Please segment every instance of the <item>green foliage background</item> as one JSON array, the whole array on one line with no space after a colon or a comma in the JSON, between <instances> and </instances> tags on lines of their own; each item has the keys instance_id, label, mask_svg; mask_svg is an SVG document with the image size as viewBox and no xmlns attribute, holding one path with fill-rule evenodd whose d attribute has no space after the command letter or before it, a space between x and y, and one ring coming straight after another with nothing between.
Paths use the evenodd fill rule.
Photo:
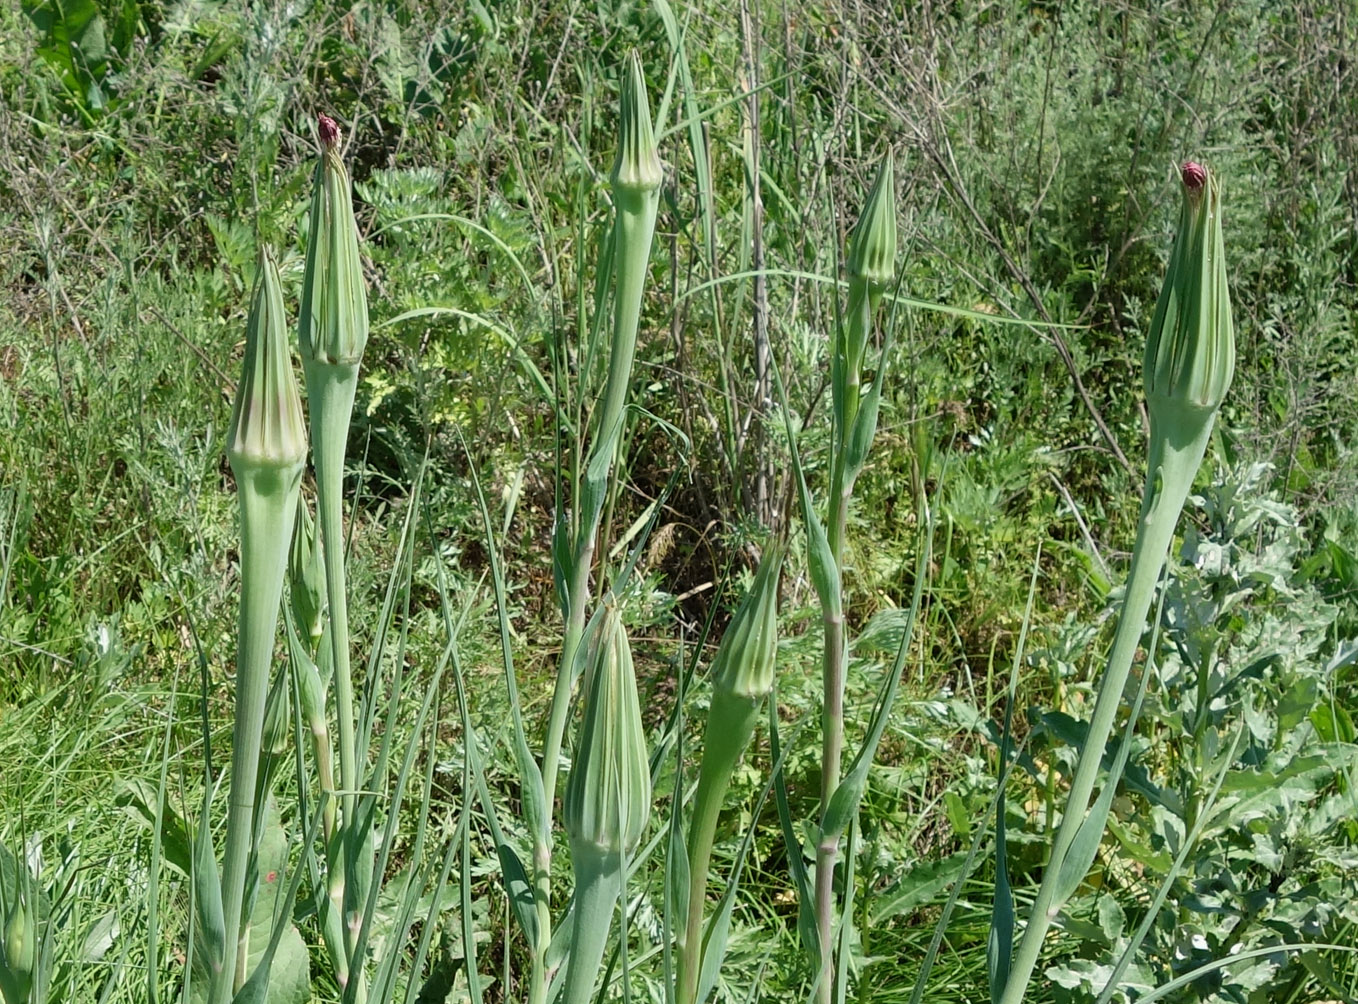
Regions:
<instances>
[{"instance_id":1,"label":"green foliage background","mask_svg":"<svg viewBox=\"0 0 1358 1004\"><path fill-rule=\"evenodd\" d=\"M1083 708L1110 591L1123 572L1145 451L1139 360L1177 208L1173 165L1196 156L1221 175L1240 361L1181 570L1210 600L1168 626L1179 659L1201 642L1242 670L1278 650L1297 663L1258 668L1245 684L1258 770L1278 772L1277 802L1209 833L1194 881L1175 891L1138 972L1160 983L1186 959L1286 937L1342 941L1354 917L1350 761L1358 576L1358 25L1351 4L893 3L846 0L678 4L710 154L711 192L701 189L663 20L648 2L289 3L30 0L0 10L0 644L0 842L18 850L30 836L81 880L72 929L94 966L68 970L73 1001L138 965L147 793L169 727L173 803L190 814L204 749L195 695L205 679L213 750L224 750L235 582L235 507L222 444L258 241L283 245L289 296L295 301L316 111L344 124L368 255L373 324L354 435L353 607L376 610L413 464L427 447L435 464L427 491L439 546L417 568L416 624L437 623L433 562L441 561L469 608L474 713L489 723L503 713L469 464L498 495L528 716L543 719L558 633L549 554L555 426L540 372L589 325L594 265L606 227L617 74L627 48L639 48L664 126L668 173L638 356L637 405L687 434L687 453L648 419L636 423L615 539L683 465L645 564L651 599L631 616L646 704L667 696L679 645L732 590L723 574L757 517L759 456L781 456L780 429L761 420L752 334L764 325L804 425L802 446L812 478L824 482L826 333L835 322L834 286L844 237L877 157L892 144L901 181L903 294L954 310L904 309L882 429L851 516L850 623L864 634L850 678L860 708L912 585L915 485L931 491L939 524L922 642L867 797L859 867L866 883L858 958L873 1000L905 999L933 919L994 794L995 726L1039 543L1043 556L1019 690L1032 769L1010 802L1019 894L1042 864L1034 834ZM1147 776L1112 833L1124 868L1156 871L1190 809L1165 793L1213 770L1203 736L1240 710L1199 708L1171 658L1140 761ZM732 945L729 993L797 986L795 935L777 824L730 811L725 842L760 824ZM1076 1001L1148 900L1132 874L1110 874L1085 897L1073 953L1045 993ZM1252 985L1199 987L1187 999L1352 1000L1355 965L1338 954L1275 959ZM984 873L969 880L929 997L962 1001L982 993L987 895ZM814 708L815 602L800 579L789 594L780 698L790 719ZM1314 887L1284 909L1249 897L1300 874ZM797 753L786 764L794 796L815 799L816 764ZM506 907L492 896L478 927L500 946ZM173 880L160 893L181 922L188 892ZM415 631L409 661L429 667L438 652ZM759 254L772 271L762 288L747 275ZM1243 529L1222 514L1266 505ZM433 756L459 758L454 728ZM1288 745L1305 722L1318 746ZM733 799L762 787L753 768ZM1298 807L1329 821L1312 833ZM450 805L461 762L447 765Z\"/></svg>"}]
</instances>

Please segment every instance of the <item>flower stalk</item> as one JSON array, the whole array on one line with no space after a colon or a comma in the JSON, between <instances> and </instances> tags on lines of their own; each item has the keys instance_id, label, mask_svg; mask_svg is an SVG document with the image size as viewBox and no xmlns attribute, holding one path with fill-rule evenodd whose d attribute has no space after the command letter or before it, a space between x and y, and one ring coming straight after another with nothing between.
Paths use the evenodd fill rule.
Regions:
<instances>
[{"instance_id":1,"label":"flower stalk","mask_svg":"<svg viewBox=\"0 0 1358 1004\"><path fill-rule=\"evenodd\" d=\"M287 557L306 452L306 428L288 346L287 324L277 264L268 248L263 249L248 322L243 376L237 390L228 439L227 453L237 484L241 518L241 600L239 616L231 785L222 882L225 942L221 947L222 966L214 975L210 1001L228 1001L245 982L248 956L248 925L241 925L259 799L257 787L267 694Z\"/></svg>"},{"instance_id":2,"label":"flower stalk","mask_svg":"<svg viewBox=\"0 0 1358 1004\"><path fill-rule=\"evenodd\" d=\"M323 149L314 179L299 331L308 394L317 487L317 505L329 621L330 655L335 692L341 791L339 827L327 844L329 900L340 919L327 918L322 930L343 932L343 945L329 944L339 983L350 1000L366 998L357 951L359 909L368 894L372 868L368 848L372 838L361 825L357 794L361 784L350 654L342 515L344 463L360 364L369 331L367 299L352 204L350 180L340 155L340 131L334 120L322 115L317 126ZM353 970L359 973L354 987L349 986Z\"/></svg>"},{"instance_id":3,"label":"flower stalk","mask_svg":"<svg viewBox=\"0 0 1358 1004\"><path fill-rule=\"evenodd\" d=\"M686 922L679 932L676 1000L681 1004L696 1004L704 956L708 949L703 933L708 874L719 813L735 770L752 737L765 700L773 686L777 644L778 593L784 552L781 545L772 545L765 552L753 582L722 638L712 669L713 693L704 733L704 745L688 839L689 887Z\"/></svg>"},{"instance_id":4,"label":"flower stalk","mask_svg":"<svg viewBox=\"0 0 1358 1004\"><path fill-rule=\"evenodd\" d=\"M1180 515L1206 451L1215 418L1233 377L1235 352L1220 213L1220 193L1216 177L1201 165L1190 161L1181 167L1182 201L1178 227L1165 280L1155 310L1143 362L1143 378L1150 419L1148 470L1122 609L1089 726L1045 873L1012 965L1000 1004L1022 1004L1047 931L1087 873L1102 837L1111 800L1101 797L1091 811L1090 800L1154 594ZM1116 787L1118 778L1109 776L1104 784Z\"/></svg>"},{"instance_id":5,"label":"flower stalk","mask_svg":"<svg viewBox=\"0 0 1358 1004\"><path fill-rule=\"evenodd\" d=\"M637 341L641 304L647 274L663 175L653 131L645 80L638 53L632 52L623 75L618 149L611 176L615 215L613 235L614 289L613 318L606 385L598 406L584 469L575 480L575 511L557 525L557 575L566 623L542 755L543 815L551 818L571 693L590 600L590 579L600 522L622 430ZM535 911L540 935L531 967L529 1004L544 1004L548 989L546 954L551 943L550 880L552 846L549 824L535 837L533 877Z\"/></svg>"},{"instance_id":6,"label":"flower stalk","mask_svg":"<svg viewBox=\"0 0 1358 1004\"><path fill-rule=\"evenodd\" d=\"M843 609L843 570L845 534L851 495L876 430L877 410L885 358L879 363L879 376L865 395L861 382L867 348L883 294L894 279L897 235L893 156L887 152L851 237L847 266L849 289L846 314L835 335L831 363L833 420L829 507L827 533L832 561L830 595L822 598L824 641L822 665L822 745L820 817L823 831L832 795L840 783L844 732L843 716L847 646ZM829 1004L833 996L833 965L834 875L839 853L840 834L823 832L818 843L814 894L818 945L818 1002Z\"/></svg>"}]
</instances>

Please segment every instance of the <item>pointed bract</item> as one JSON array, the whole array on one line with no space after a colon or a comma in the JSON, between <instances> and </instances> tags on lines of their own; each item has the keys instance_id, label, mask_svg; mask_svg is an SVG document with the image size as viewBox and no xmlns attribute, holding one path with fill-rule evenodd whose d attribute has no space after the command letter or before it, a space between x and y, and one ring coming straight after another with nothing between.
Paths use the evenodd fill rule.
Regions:
<instances>
[{"instance_id":1,"label":"pointed bract","mask_svg":"<svg viewBox=\"0 0 1358 1004\"><path fill-rule=\"evenodd\" d=\"M759 700L772 690L777 642L777 622L780 575L784 552L780 546L774 545L767 549L749 591L738 608L724 635L713 665L713 684L717 695L730 694L741 698Z\"/></svg>"},{"instance_id":2,"label":"pointed bract","mask_svg":"<svg viewBox=\"0 0 1358 1004\"><path fill-rule=\"evenodd\" d=\"M573 845L584 845L608 854L631 853L644 833L651 810L649 759L643 732L630 645L617 608L607 600L593 625L586 682L587 691L584 718L563 802L563 822Z\"/></svg>"},{"instance_id":3,"label":"pointed bract","mask_svg":"<svg viewBox=\"0 0 1358 1004\"><path fill-rule=\"evenodd\" d=\"M1231 383L1236 356L1220 212L1220 190L1216 176L1200 164L1188 161L1181 169L1183 193L1179 224L1165 280L1157 303L1146 347L1143 368L1145 390L1153 411L1161 402L1212 413L1219 407Z\"/></svg>"},{"instance_id":4,"label":"pointed bract","mask_svg":"<svg viewBox=\"0 0 1358 1004\"><path fill-rule=\"evenodd\" d=\"M306 426L289 350L289 336L277 264L269 248L262 249L248 322L243 372L237 390L227 441L228 456L238 477L244 469L289 468L303 464L307 447Z\"/></svg>"},{"instance_id":5,"label":"pointed bract","mask_svg":"<svg viewBox=\"0 0 1358 1004\"><path fill-rule=\"evenodd\" d=\"M649 191L658 189L663 179L663 173L654 136L644 76L639 56L634 50L629 57L622 85L619 143L611 178L614 188L638 191Z\"/></svg>"},{"instance_id":6,"label":"pointed bract","mask_svg":"<svg viewBox=\"0 0 1358 1004\"><path fill-rule=\"evenodd\" d=\"M851 237L847 267L849 277L864 280L879 289L890 284L895 279L895 261L897 250L897 229L893 155L889 150L880 167L876 178Z\"/></svg>"},{"instance_id":7,"label":"pointed bract","mask_svg":"<svg viewBox=\"0 0 1358 1004\"><path fill-rule=\"evenodd\" d=\"M367 299L353 211L350 178L340 156L340 132L333 120L321 115L318 130L324 147L314 178L302 296L300 339L304 359L339 365L358 365L369 334Z\"/></svg>"},{"instance_id":8,"label":"pointed bract","mask_svg":"<svg viewBox=\"0 0 1358 1004\"><path fill-rule=\"evenodd\" d=\"M323 630L324 594L324 563L315 524L305 500L299 492L298 511L288 562L288 579L291 610L297 626L314 653Z\"/></svg>"}]
</instances>

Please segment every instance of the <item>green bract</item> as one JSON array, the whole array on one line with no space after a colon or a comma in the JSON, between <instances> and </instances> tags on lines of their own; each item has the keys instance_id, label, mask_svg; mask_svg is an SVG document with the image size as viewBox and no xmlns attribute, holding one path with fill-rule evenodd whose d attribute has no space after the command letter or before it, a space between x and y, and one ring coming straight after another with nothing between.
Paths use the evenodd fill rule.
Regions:
<instances>
[{"instance_id":1,"label":"green bract","mask_svg":"<svg viewBox=\"0 0 1358 1004\"><path fill-rule=\"evenodd\" d=\"M846 267L850 278L863 280L880 289L894 281L897 246L897 227L894 185L894 157L889 151L881 165L877 176L852 235Z\"/></svg>"},{"instance_id":2,"label":"green bract","mask_svg":"<svg viewBox=\"0 0 1358 1004\"><path fill-rule=\"evenodd\" d=\"M368 336L368 309L352 205L349 176L340 156L338 126L329 117L319 116L319 132L324 149L314 177L300 321L300 338L303 355L307 360L356 365L360 361Z\"/></svg>"},{"instance_id":3,"label":"green bract","mask_svg":"<svg viewBox=\"0 0 1358 1004\"><path fill-rule=\"evenodd\" d=\"M654 136L644 78L639 55L634 50L628 61L625 81L622 89L619 144L611 177L614 189L649 192L658 189L663 179L663 173Z\"/></svg>"},{"instance_id":4,"label":"green bract","mask_svg":"<svg viewBox=\"0 0 1358 1004\"><path fill-rule=\"evenodd\" d=\"M611 854L629 853L641 838L650 816L651 798L649 759L643 732L630 646L617 608L606 600L594 622L593 636L589 641L584 718L564 797L563 820L573 848L584 845Z\"/></svg>"},{"instance_id":5,"label":"green bract","mask_svg":"<svg viewBox=\"0 0 1358 1004\"><path fill-rule=\"evenodd\" d=\"M1183 193L1178 230L1145 349L1143 372L1145 390L1152 415L1168 406L1214 412L1222 402L1233 378L1235 355L1233 330L1220 211L1220 188L1215 175L1191 161L1182 168Z\"/></svg>"},{"instance_id":6,"label":"green bract","mask_svg":"<svg viewBox=\"0 0 1358 1004\"><path fill-rule=\"evenodd\" d=\"M277 265L269 248L262 250L247 327L244 368L235 399L227 444L228 456L238 479L251 472L300 471L307 451L306 426L288 347L287 322Z\"/></svg>"},{"instance_id":7,"label":"green bract","mask_svg":"<svg viewBox=\"0 0 1358 1004\"><path fill-rule=\"evenodd\" d=\"M716 695L760 701L772 690L777 638L778 593L784 549L775 544L766 550L751 588L742 601L724 634L712 667L713 684Z\"/></svg>"},{"instance_id":8,"label":"green bract","mask_svg":"<svg viewBox=\"0 0 1358 1004\"><path fill-rule=\"evenodd\" d=\"M324 598L324 564L314 521L305 500L299 494L298 513L288 559L288 577L291 610L297 626L309 646L309 654L315 655L323 630Z\"/></svg>"}]
</instances>

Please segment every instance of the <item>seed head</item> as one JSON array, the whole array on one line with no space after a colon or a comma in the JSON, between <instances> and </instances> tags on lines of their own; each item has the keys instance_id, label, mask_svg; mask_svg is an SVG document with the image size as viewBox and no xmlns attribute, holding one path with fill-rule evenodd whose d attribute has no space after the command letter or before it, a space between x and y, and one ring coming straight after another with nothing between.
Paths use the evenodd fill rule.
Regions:
<instances>
[{"instance_id":1,"label":"seed head","mask_svg":"<svg viewBox=\"0 0 1358 1004\"><path fill-rule=\"evenodd\" d=\"M584 718L563 802L563 822L573 845L584 845L607 854L629 853L643 836L650 814L651 794L649 764L629 643L617 608L607 599L592 625L586 677L586 702Z\"/></svg>"},{"instance_id":2,"label":"seed head","mask_svg":"<svg viewBox=\"0 0 1358 1004\"><path fill-rule=\"evenodd\" d=\"M612 174L613 188L630 191L647 192L658 189L663 179L663 173L654 136L645 82L639 55L634 49L629 58L622 85L619 144Z\"/></svg>"},{"instance_id":3,"label":"seed head","mask_svg":"<svg viewBox=\"0 0 1358 1004\"><path fill-rule=\"evenodd\" d=\"M1147 342L1143 367L1145 389L1153 414L1160 402L1211 414L1220 406L1233 378L1235 347L1220 214L1220 189L1215 175L1200 164L1189 161L1180 168L1183 190L1178 230Z\"/></svg>"},{"instance_id":4,"label":"seed head","mask_svg":"<svg viewBox=\"0 0 1358 1004\"><path fill-rule=\"evenodd\" d=\"M288 330L277 264L269 247L261 248L259 267L248 320L243 371L237 390L228 437L228 457L239 479L245 470L301 468L307 449L306 425L290 356Z\"/></svg>"}]
</instances>

